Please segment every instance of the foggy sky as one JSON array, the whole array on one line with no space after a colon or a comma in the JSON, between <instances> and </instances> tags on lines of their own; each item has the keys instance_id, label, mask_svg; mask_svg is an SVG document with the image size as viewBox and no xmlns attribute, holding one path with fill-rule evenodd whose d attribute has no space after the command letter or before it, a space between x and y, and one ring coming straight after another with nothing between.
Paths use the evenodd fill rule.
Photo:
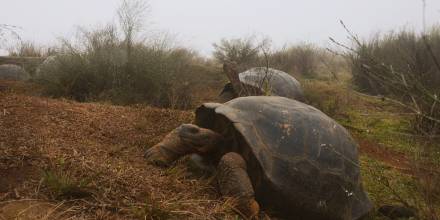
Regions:
<instances>
[{"instance_id":1,"label":"foggy sky","mask_svg":"<svg viewBox=\"0 0 440 220\"><path fill-rule=\"evenodd\" d=\"M304 42L316 43L324 46L328 44L328 37L331 36L343 42L346 35L338 20L343 20L352 31L363 37L368 37L379 31L384 32L404 27L414 29L418 31L422 29L422 0L416 0L279 0L150 0L151 10L148 20L149 29L165 31L175 35L180 44L197 50L204 54L209 54L212 50L212 43L217 42L222 38L240 37L254 35L265 37L270 37L275 45L280 46L291 43ZM119 4L118 0L0 0L0 23L14 25L22 27L20 33L23 39L45 44L55 43L58 36L69 37L75 33L75 26L93 27L99 24L103 25L116 20L115 11ZM440 0L427 0L426 19L428 26L440 22Z\"/></svg>"}]
</instances>

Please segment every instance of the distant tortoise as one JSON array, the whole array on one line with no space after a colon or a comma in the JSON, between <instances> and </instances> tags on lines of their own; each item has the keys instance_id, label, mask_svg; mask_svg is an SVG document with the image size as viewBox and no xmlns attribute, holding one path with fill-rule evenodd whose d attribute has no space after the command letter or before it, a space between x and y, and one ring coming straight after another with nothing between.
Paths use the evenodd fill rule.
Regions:
<instances>
[{"instance_id":1,"label":"distant tortoise","mask_svg":"<svg viewBox=\"0 0 440 220\"><path fill-rule=\"evenodd\" d=\"M217 165L219 189L223 196L238 197L237 209L246 217L257 218L260 204L289 219L359 219L371 210L372 204L363 190L359 166L357 145L347 131L339 124L315 108L288 98L272 96L248 96L234 99L224 104L206 103L196 110L195 125L184 124L174 130L165 137L163 141L147 150L145 156L149 162L159 165L167 165L187 154L199 154L205 164Z\"/></svg>"},{"instance_id":2,"label":"distant tortoise","mask_svg":"<svg viewBox=\"0 0 440 220\"><path fill-rule=\"evenodd\" d=\"M226 63L224 66L224 71L231 82L225 85L220 95L220 101L225 102L237 97L243 96L260 95L269 95L286 97L300 101L304 101L304 95L300 83L292 76L282 71L270 68L260 67L252 68L244 72L238 73L235 63Z\"/></svg>"},{"instance_id":3,"label":"distant tortoise","mask_svg":"<svg viewBox=\"0 0 440 220\"><path fill-rule=\"evenodd\" d=\"M26 72L26 70L20 66L12 64L2 64L4 65L0 65L0 79L3 80L7 80L24 81L30 79L30 76L28 72Z\"/></svg>"}]
</instances>

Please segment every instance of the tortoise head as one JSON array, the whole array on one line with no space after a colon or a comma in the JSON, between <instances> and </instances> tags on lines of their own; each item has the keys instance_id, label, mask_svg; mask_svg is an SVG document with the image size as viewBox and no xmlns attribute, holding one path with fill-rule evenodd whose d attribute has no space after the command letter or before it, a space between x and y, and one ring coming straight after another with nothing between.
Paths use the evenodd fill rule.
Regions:
<instances>
[{"instance_id":1,"label":"tortoise head","mask_svg":"<svg viewBox=\"0 0 440 220\"><path fill-rule=\"evenodd\" d=\"M230 81L234 89L238 94L241 88L241 85L239 77L238 66L238 65L236 62L232 61L226 61L223 65L223 70L226 75Z\"/></svg>"},{"instance_id":2,"label":"tortoise head","mask_svg":"<svg viewBox=\"0 0 440 220\"><path fill-rule=\"evenodd\" d=\"M216 147L223 139L221 135L211 130L199 127L197 125L189 124L184 124L180 126L179 133L180 138L183 142L191 145L197 149L198 153L205 153Z\"/></svg>"}]
</instances>

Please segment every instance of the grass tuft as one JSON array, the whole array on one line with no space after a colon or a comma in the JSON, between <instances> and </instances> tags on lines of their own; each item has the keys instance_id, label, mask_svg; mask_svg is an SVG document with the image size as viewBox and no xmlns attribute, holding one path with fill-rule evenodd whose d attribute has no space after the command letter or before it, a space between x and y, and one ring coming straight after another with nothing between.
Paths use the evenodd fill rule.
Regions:
<instances>
[{"instance_id":1,"label":"grass tuft","mask_svg":"<svg viewBox=\"0 0 440 220\"><path fill-rule=\"evenodd\" d=\"M43 170L43 176L42 183L49 189L51 194L53 198L58 199L76 199L85 198L90 196L93 194L87 189L87 185L92 181L89 179L83 179L77 180L70 174L65 170L59 168L55 169Z\"/></svg>"}]
</instances>

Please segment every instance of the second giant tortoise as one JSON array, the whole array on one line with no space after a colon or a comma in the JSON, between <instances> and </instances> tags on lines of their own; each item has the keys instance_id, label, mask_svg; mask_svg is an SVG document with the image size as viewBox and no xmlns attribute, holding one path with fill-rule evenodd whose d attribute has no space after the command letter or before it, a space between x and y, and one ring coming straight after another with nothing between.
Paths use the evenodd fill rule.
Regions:
<instances>
[{"instance_id":1,"label":"second giant tortoise","mask_svg":"<svg viewBox=\"0 0 440 220\"><path fill-rule=\"evenodd\" d=\"M305 104L288 98L271 96L248 96L234 99L224 104L212 103L204 104L196 110L195 125L185 124L177 128L165 137L163 141L147 150L145 155L148 161L158 165L168 165L184 155L193 154L200 155L204 163L217 166L219 188L223 196L238 197L237 209L247 217L257 218L261 206L273 211L278 215L291 219L359 219L371 210L372 204L363 190L359 166L357 145L346 129L317 109Z\"/></svg>"},{"instance_id":2,"label":"second giant tortoise","mask_svg":"<svg viewBox=\"0 0 440 220\"><path fill-rule=\"evenodd\" d=\"M240 73L236 70L237 68L235 64L227 63L224 66L224 71L231 82L225 85L220 95L220 99L223 103L234 98L242 96L263 95L281 96L304 102L304 95L300 83L292 76L282 71L271 68L261 67L256 67Z\"/></svg>"}]
</instances>

